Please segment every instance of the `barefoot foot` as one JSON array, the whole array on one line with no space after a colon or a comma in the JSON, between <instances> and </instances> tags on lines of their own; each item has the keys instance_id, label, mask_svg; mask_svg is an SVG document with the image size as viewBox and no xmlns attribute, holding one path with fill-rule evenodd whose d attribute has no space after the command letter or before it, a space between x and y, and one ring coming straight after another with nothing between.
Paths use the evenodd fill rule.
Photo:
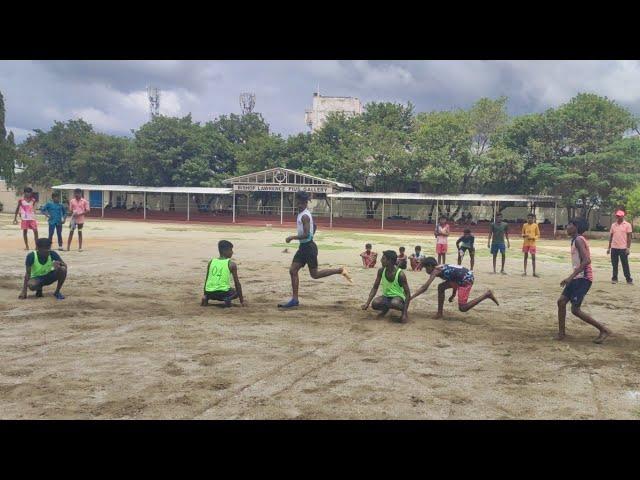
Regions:
<instances>
[{"instance_id":1,"label":"barefoot foot","mask_svg":"<svg viewBox=\"0 0 640 480\"><path fill-rule=\"evenodd\" d=\"M611 330L605 328L604 330L600 332L600 334L594 341L594 343L598 344L602 344L607 337L611 335Z\"/></svg>"},{"instance_id":2,"label":"barefoot foot","mask_svg":"<svg viewBox=\"0 0 640 480\"><path fill-rule=\"evenodd\" d=\"M487 298L491 299L496 305L499 305L499 303L492 290L489 290L487 293Z\"/></svg>"},{"instance_id":3,"label":"barefoot foot","mask_svg":"<svg viewBox=\"0 0 640 480\"><path fill-rule=\"evenodd\" d=\"M558 333L555 337L556 340L561 341L565 339L566 335L567 334L561 333L563 334Z\"/></svg>"},{"instance_id":4,"label":"barefoot foot","mask_svg":"<svg viewBox=\"0 0 640 480\"><path fill-rule=\"evenodd\" d=\"M348 282L352 284L353 282L353 281L346 267L343 267L342 270L341 274Z\"/></svg>"}]
</instances>

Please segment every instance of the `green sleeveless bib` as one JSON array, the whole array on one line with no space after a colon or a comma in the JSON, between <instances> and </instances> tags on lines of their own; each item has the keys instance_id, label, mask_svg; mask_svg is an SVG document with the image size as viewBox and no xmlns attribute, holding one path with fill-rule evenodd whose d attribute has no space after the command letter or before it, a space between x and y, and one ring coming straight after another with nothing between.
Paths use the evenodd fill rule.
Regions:
<instances>
[{"instance_id":1,"label":"green sleeveless bib","mask_svg":"<svg viewBox=\"0 0 640 480\"><path fill-rule=\"evenodd\" d=\"M38 256L37 251L34 251L34 262L31 267L30 278L45 276L53 270L54 270L53 265L53 261L51 255L48 256L47 261L43 264L40 263Z\"/></svg>"},{"instance_id":2,"label":"green sleeveless bib","mask_svg":"<svg viewBox=\"0 0 640 480\"><path fill-rule=\"evenodd\" d=\"M398 267L393 281L388 281L386 274L386 267L382 273L382 281L381 281L383 296L388 297L399 297L406 301L406 298L403 287L399 283L398 278L402 270Z\"/></svg>"},{"instance_id":3,"label":"green sleeveless bib","mask_svg":"<svg viewBox=\"0 0 640 480\"><path fill-rule=\"evenodd\" d=\"M222 259L214 258L211 262L209 268L205 289L208 292L228 291L231 287L230 281L231 275L229 267L230 259Z\"/></svg>"}]
</instances>

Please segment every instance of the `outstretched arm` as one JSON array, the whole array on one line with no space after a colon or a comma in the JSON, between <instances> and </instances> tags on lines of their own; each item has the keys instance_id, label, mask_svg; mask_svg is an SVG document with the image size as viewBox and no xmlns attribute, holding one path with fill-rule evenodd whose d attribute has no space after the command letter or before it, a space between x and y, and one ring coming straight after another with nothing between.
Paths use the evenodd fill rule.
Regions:
<instances>
[{"instance_id":1,"label":"outstretched arm","mask_svg":"<svg viewBox=\"0 0 640 480\"><path fill-rule=\"evenodd\" d=\"M206 283L208 278L208 274L210 267L211 261L209 261L207 265L206 271L205 274L204 284L203 288L203 292L206 293Z\"/></svg>"},{"instance_id":2,"label":"outstretched arm","mask_svg":"<svg viewBox=\"0 0 640 480\"><path fill-rule=\"evenodd\" d=\"M382 276L383 268L380 268L378 271L377 276L367 301L362 307L363 310L366 310L369 306L376 294L380 284Z\"/></svg>"},{"instance_id":3,"label":"outstretched arm","mask_svg":"<svg viewBox=\"0 0 640 480\"><path fill-rule=\"evenodd\" d=\"M237 265L233 262L230 262L229 267L233 277L236 290L238 294L238 297L242 306L245 306L242 290L238 275L238 269Z\"/></svg>"},{"instance_id":4,"label":"outstretched arm","mask_svg":"<svg viewBox=\"0 0 640 480\"><path fill-rule=\"evenodd\" d=\"M438 269L434 269L430 275L430 276L426 283L421 287L417 290L411 298L411 300L415 299L418 296L426 292L431 284L434 280L439 272L439 270Z\"/></svg>"},{"instance_id":5,"label":"outstretched arm","mask_svg":"<svg viewBox=\"0 0 640 480\"><path fill-rule=\"evenodd\" d=\"M401 319L404 322L408 321L408 310L411 298L411 294L407 279L405 274L402 271L399 276L399 281L403 288L405 295L406 299L404 303L404 307Z\"/></svg>"}]
</instances>

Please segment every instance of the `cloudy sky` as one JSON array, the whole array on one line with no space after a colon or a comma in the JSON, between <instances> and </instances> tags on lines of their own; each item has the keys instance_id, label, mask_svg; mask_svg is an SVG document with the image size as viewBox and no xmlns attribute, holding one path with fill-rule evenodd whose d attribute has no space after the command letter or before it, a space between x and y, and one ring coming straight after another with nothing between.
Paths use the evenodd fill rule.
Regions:
<instances>
[{"instance_id":1,"label":"cloudy sky","mask_svg":"<svg viewBox=\"0 0 640 480\"><path fill-rule=\"evenodd\" d=\"M161 89L161 114L185 115L191 112L194 120L204 122L223 114L240 112L238 97L241 92L254 92L257 98L255 110L263 114L275 132L285 135L306 131L304 110L311 107L312 95L319 85L321 95L358 96L363 102L376 101L412 102L418 111L467 107L480 97L508 96L510 114L537 112L563 103L579 92L593 92L614 99L640 116L640 61L0 61L0 90L5 96L7 130L13 130L19 142L34 128L48 129L54 121L80 117L93 124L97 130L125 136L149 119L146 85L154 85Z\"/></svg>"}]
</instances>

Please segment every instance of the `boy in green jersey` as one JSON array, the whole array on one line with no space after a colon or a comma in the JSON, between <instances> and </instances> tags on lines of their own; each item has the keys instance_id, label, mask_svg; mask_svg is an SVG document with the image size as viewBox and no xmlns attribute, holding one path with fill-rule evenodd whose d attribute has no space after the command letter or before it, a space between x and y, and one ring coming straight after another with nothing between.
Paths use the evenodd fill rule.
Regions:
<instances>
[{"instance_id":1,"label":"boy in green jersey","mask_svg":"<svg viewBox=\"0 0 640 480\"><path fill-rule=\"evenodd\" d=\"M408 309L411 295L408 283L404 272L396 265L397 259L397 253L391 249L383 252L381 260L382 267L378 271L376 279L367 301L361 308L366 311L371 303L372 309L381 311L380 316L384 316L391 309L403 311L399 321L402 323L408 322ZM381 283L383 295L374 298Z\"/></svg>"},{"instance_id":2,"label":"boy in green jersey","mask_svg":"<svg viewBox=\"0 0 640 480\"><path fill-rule=\"evenodd\" d=\"M42 291L43 287L56 283L56 288L54 295L56 299L61 300L65 298L60 291L65 281L67 273L67 266L56 252L51 250L51 240L47 238L39 238L36 242L36 251L29 253L26 258L25 263L26 268L22 290L19 296L20 300L27 298L27 289L36 292L36 297L43 297Z\"/></svg>"},{"instance_id":3,"label":"boy in green jersey","mask_svg":"<svg viewBox=\"0 0 640 480\"><path fill-rule=\"evenodd\" d=\"M224 307L231 307L231 301L236 298L239 298L241 306L246 306L243 296L241 285L238 276L238 270L237 265L230 259L233 255L233 247L232 243L226 240L221 240L218 244L219 258L213 258L208 264L205 278L204 289L204 294L201 301L201 306L207 306L209 300L224 301ZM231 277L233 277L235 289L231 288Z\"/></svg>"}]
</instances>

